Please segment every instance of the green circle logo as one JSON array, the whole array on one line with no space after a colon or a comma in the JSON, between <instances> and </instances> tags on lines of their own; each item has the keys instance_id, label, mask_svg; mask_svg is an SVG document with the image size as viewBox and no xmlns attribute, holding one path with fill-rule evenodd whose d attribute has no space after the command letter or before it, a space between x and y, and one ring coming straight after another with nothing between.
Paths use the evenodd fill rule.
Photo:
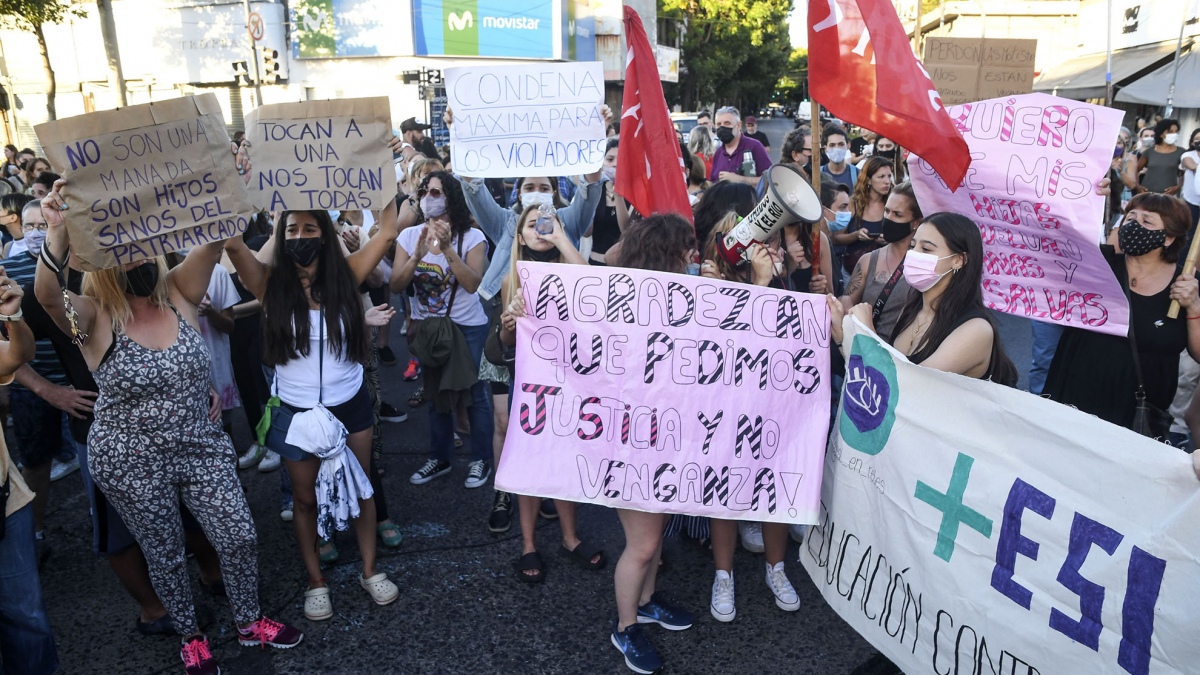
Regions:
<instances>
[{"instance_id":1,"label":"green circle logo","mask_svg":"<svg viewBox=\"0 0 1200 675\"><path fill-rule=\"evenodd\" d=\"M876 455L881 452L889 437L895 422L895 410L899 401L899 391L895 363L890 353L876 341L861 335L855 335L842 390L842 412L839 428L843 440L850 446L868 455Z\"/></svg>"}]
</instances>

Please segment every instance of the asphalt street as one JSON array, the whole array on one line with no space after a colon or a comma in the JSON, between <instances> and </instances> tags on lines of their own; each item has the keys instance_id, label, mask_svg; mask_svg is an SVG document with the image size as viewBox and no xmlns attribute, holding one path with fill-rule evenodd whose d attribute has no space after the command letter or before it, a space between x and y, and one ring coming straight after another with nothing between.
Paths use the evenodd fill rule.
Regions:
<instances>
[{"instance_id":1,"label":"asphalt street","mask_svg":"<svg viewBox=\"0 0 1200 675\"><path fill-rule=\"evenodd\" d=\"M198 602L216 618L206 628L225 674L240 675L332 673L475 674L500 673L588 674L629 672L609 640L610 622L615 613L611 569L625 542L617 518L610 509L584 505L579 511L580 536L604 547L610 563L601 571L583 571L562 554L558 522L539 521L538 537L548 568L546 582L535 586L518 582L512 565L521 552L518 525L502 536L487 530L492 490L463 488L467 459L461 454L451 475L422 486L410 485L407 477L424 461L428 448L427 409L409 410L405 402L417 383L403 382L404 349L397 349L400 365L382 368L384 399L410 413L407 423L385 424L384 479L393 519L400 525L405 540L397 550L381 549L379 565L401 588L400 600L388 607L375 607L357 584L358 554L351 532L336 537L342 558L326 569L336 613L332 620L316 623L303 619L304 576L289 523L280 521L279 473L240 472L259 533L260 602L266 615L301 627L307 638L295 650L277 651L238 647L228 604L200 591L195 563L188 563ZM764 582L763 557L738 549L735 559L738 616L731 624L718 623L707 611L713 571L710 554L689 541L673 537L665 542L666 567L659 577L659 589L697 616L693 628L676 634L652 627L650 632L671 673L845 674L874 651L832 611L798 564L798 547L791 543L787 570L803 602L800 612L786 613L776 608ZM136 606L103 560L92 555L88 505L78 473L53 484L46 522L50 555L41 576L51 619L59 644L62 673L182 673L177 639L143 637L135 631ZM1025 378L1029 357L1029 323L1024 320L1000 316L1003 343ZM791 120L763 120L775 151ZM234 432L238 449L247 447L250 437L239 413Z\"/></svg>"}]
</instances>

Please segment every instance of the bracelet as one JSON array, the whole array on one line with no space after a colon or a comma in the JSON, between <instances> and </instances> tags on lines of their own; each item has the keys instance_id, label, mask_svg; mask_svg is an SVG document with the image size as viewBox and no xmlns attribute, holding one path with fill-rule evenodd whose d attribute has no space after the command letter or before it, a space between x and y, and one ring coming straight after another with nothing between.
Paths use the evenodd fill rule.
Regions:
<instances>
[{"instance_id":1,"label":"bracelet","mask_svg":"<svg viewBox=\"0 0 1200 675\"><path fill-rule=\"evenodd\" d=\"M70 258L70 249L69 245L64 253L62 262L55 261L47 246L43 245L39 259L50 269L56 274L61 274L68 263Z\"/></svg>"},{"instance_id":2,"label":"bracelet","mask_svg":"<svg viewBox=\"0 0 1200 675\"><path fill-rule=\"evenodd\" d=\"M1189 316L1185 318L1188 320L1196 320L1200 319L1200 315L1196 316Z\"/></svg>"},{"instance_id":3,"label":"bracelet","mask_svg":"<svg viewBox=\"0 0 1200 675\"><path fill-rule=\"evenodd\" d=\"M17 322L23 320L23 309L19 308L15 314L11 315L0 314L0 322Z\"/></svg>"}]
</instances>

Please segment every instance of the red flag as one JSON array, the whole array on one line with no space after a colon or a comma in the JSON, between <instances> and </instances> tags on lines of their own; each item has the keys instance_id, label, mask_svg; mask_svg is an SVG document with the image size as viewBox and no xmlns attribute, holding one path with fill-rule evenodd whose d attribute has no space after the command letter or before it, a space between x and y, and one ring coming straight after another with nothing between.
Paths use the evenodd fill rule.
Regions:
<instances>
[{"instance_id":1,"label":"red flag","mask_svg":"<svg viewBox=\"0 0 1200 675\"><path fill-rule=\"evenodd\" d=\"M666 103L659 77L656 57L638 14L630 6L624 6L624 25L628 48L620 133L616 190L643 215L658 213L677 213L692 223L693 217L683 172L683 161L678 140Z\"/></svg>"},{"instance_id":2,"label":"red flag","mask_svg":"<svg viewBox=\"0 0 1200 675\"><path fill-rule=\"evenodd\" d=\"M907 35L890 0L810 0L808 17L810 94L839 118L879 133L913 152L928 162L948 185L959 186L970 164L970 153L967 145L949 117L927 72L912 52Z\"/></svg>"}]
</instances>

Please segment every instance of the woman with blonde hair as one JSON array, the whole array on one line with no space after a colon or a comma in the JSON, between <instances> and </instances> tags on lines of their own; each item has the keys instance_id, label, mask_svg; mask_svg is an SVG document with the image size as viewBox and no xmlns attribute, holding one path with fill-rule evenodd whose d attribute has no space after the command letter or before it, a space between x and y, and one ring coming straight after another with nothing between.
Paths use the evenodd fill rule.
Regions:
<instances>
[{"instance_id":1,"label":"woman with blonde hair","mask_svg":"<svg viewBox=\"0 0 1200 675\"><path fill-rule=\"evenodd\" d=\"M516 320L525 315L525 306L517 263L523 261L584 265L588 264L566 235L561 222L555 217L550 234L542 234L537 231L539 212L536 206L524 208L518 220L519 228L508 274L502 283L502 297L505 308L497 328L501 343L511 348L516 343ZM544 566L536 546L536 525L542 497L518 495L523 545L522 554L515 565L518 580L528 583L540 583L544 578ZM591 570L601 569L606 563L604 553L599 547L581 540L576 533L576 503L555 499L555 504L562 532L563 549L581 567ZM507 426L507 407L503 422Z\"/></svg>"},{"instance_id":2,"label":"woman with blonde hair","mask_svg":"<svg viewBox=\"0 0 1200 675\"><path fill-rule=\"evenodd\" d=\"M68 207L61 193L66 181L58 180L41 205L49 227L35 281L36 296L59 327L76 340L99 388L88 445L90 474L133 533L144 552L153 586L183 639L181 654L188 675L220 673L205 637L199 630L185 560L179 503L181 499L200 524L220 557L224 581L243 646L266 644L282 648L292 648L304 638L299 630L264 617L259 607L256 530L236 472L236 456L230 438L221 430L219 400L211 401L210 359L198 326L198 307L204 300L212 270L220 259L223 242L215 241L196 247L170 272L163 257L138 261L86 274L81 295L69 294L66 307L60 282L70 258L69 236L61 212ZM249 164L242 154L238 165Z\"/></svg>"},{"instance_id":3,"label":"woman with blonde hair","mask_svg":"<svg viewBox=\"0 0 1200 675\"><path fill-rule=\"evenodd\" d=\"M710 174L712 158L716 151L711 132L706 127L698 126L689 131L687 142L687 150L702 160L704 173L702 174L706 177Z\"/></svg>"}]
</instances>

